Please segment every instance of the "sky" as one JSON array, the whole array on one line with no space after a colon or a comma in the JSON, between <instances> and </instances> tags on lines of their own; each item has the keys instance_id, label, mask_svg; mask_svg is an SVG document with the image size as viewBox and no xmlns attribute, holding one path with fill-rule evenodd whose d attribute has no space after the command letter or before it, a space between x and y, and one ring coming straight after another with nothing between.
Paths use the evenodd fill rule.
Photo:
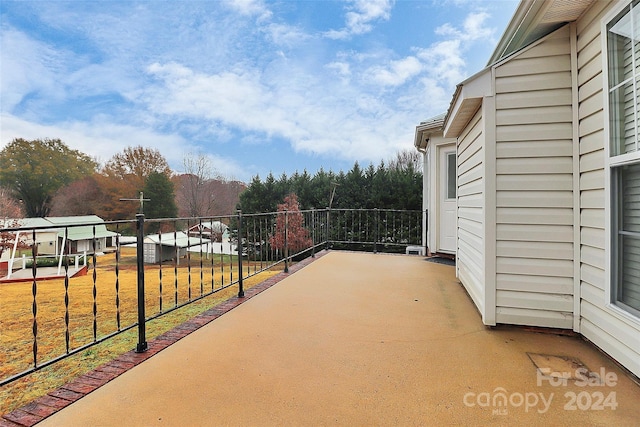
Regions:
<instances>
[{"instance_id":1,"label":"sky","mask_svg":"<svg viewBox=\"0 0 640 427\"><path fill-rule=\"evenodd\" d=\"M183 173L185 159L206 156L217 175L247 182L254 177L319 171L349 171L356 161L363 167L389 160L400 150L412 150L415 128L421 121L447 111L457 84L484 68L518 4L516 0L429 0L265 1L261 0L147 1L10 1L0 1L0 150L14 139L61 139L66 145L91 156L101 164L130 146L157 149L176 173Z\"/></svg>"}]
</instances>

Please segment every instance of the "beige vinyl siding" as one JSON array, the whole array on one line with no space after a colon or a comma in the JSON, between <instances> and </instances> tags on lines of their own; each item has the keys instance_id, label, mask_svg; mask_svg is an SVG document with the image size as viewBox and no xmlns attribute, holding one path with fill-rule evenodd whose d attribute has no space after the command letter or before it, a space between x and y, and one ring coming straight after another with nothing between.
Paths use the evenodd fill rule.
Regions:
<instances>
[{"instance_id":1,"label":"beige vinyl siding","mask_svg":"<svg viewBox=\"0 0 640 427\"><path fill-rule=\"evenodd\" d=\"M580 316L580 332L636 375L640 375L640 320L619 312L608 304L610 298L608 284L606 244L608 226L605 213L605 155L604 144L607 137L604 130L605 117L603 107L607 97L603 90L601 21L611 5L607 2L595 2L577 23L579 118L580 187Z\"/></svg>"},{"instance_id":2,"label":"beige vinyl siding","mask_svg":"<svg viewBox=\"0 0 640 427\"><path fill-rule=\"evenodd\" d=\"M562 328L573 328L573 280L574 272L572 100L570 34L568 26L555 32L536 45L510 58L495 68L496 112L496 322Z\"/></svg>"},{"instance_id":3,"label":"beige vinyl siding","mask_svg":"<svg viewBox=\"0 0 640 427\"><path fill-rule=\"evenodd\" d=\"M484 255L481 249L485 241L483 220L484 216L484 167L483 163L484 149L484 136L482 130L483 118L480 110L467 126L465 132L458 138L457 153L458 170L457 174L458 196L458 245L456 262L458 271L458 276L481 313L484 313L485 305L484 290Z\"/></svg>"}]
</instances>

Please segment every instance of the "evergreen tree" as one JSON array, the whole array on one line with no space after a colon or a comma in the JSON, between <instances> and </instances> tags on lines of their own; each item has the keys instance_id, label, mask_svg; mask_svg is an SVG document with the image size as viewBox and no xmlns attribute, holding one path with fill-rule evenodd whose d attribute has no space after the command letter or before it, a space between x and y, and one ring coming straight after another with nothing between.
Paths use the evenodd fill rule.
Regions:
<instances>
[{"instance_id":1,"label":"evergreen tree","mask_svg":"<svg viewBox=\"0 0 640 427\"><path fill-rule=\"evenodd\" d=\"M274 212L277 208L277 203L290 193L296 193L301 210L307 210L313 208L322 209L330 206L334 209L373 209L422 210L422 172L420 168L420 162L416 162L408 153L400 153L387 164L383 161L376 167L371 163L364 171L357 161L348 173L341 171L337 174L320 169L314 176L310 176L306 170L302 173L296 172L290 177L283 173L277 180L271 172L263 183L257 175L240 198L239 208L246 213Z\"/></svg>"},{"instance_id":2,"label":"evergreen tree","mask_svg":"<svg viewBox=\"0 0 640 427\"><path fill-rule=\"evenodd\" d=\"M164 173L156 172L151 172L147 178L144 188L144 197L150 199L144 205L144 211L145 217L150 219L155 218L173 218L177 216L178 210L175 203L174 186L170 179ZM153 232L157 232L160 228L159 224L151 222L147 230Z\"/></svg>"}]
</instances>

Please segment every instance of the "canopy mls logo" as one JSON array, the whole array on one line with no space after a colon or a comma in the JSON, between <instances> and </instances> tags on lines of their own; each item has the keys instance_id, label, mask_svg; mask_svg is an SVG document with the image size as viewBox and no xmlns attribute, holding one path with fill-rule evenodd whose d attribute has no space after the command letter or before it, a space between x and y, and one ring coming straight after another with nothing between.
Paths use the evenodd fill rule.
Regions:
<instances>
[{"instance_id":1,"label":"canopy mls logo","mask_svg":"<svg viewBox=\"0 0 640 427\"><path fill-rule=\"evenodd\" d=\"M492 408L492 415L507 415L509 407L519 408L524 406L524 411L528 413L531 410L535 410L541 414L545 413L549 410L555 394L551 393L547 398L543 393L529 392L523 393L517 392L507 393L507 390L501 387L497 387L491 392L474 393L470 392L466 393L463 398L463 403L468 407L475 407Z\"/></svg>"},{"instance_id":2,"label":"canopy mls logo","mask_svg":"<svg viewBox=\"0 0 640 427\"><path fill-rule=\"evenodd\" d=\"M469 392L463 396L463 402L466 407L472 407L491 408L492 415L509 415L509 408L524 408L525 413L532 411L542 414L548 412L555 400L562 404L563 410L576 411L593 411L616 410L618 405L616 392L607 390L616 386L619 378L615 372L609 372L603 367L597 372L590 371L585 367L581 367L572 371L560 372L547 368L536 368L536 387L548 386L565 388L571 386L571 390L559 393L557 399L555 392L548 393L540 392L508 392L504 387L497 387L491 392L483 392L479 393ZM578 392L572 389L578 386Z\"/></svg>"}]
</instances>

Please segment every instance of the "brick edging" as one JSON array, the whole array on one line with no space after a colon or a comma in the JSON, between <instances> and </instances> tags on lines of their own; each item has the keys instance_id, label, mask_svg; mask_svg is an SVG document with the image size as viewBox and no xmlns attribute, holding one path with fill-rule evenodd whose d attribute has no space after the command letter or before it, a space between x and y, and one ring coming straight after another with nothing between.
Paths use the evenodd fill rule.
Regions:
<instances>
[{"instance_id":1,"label":"brick edging","mask_svg":"<svg viewBox=\"0 0 640 427\"><path fill-rule=\"evenodd\" d=\"M328 251L322 251L289 267L289 273L282 272L247 289L243 298L235 296L228 299L153 339L148 342L148 350L143 353L137 353L133 350L123 354L108 362L31 402L2 416L0 420L0 427L30 427L41 421L90 393L183 338L260 293L268 289L293 273L301 269L315 260L325 255Z\"/></svg>"}]
</instances>

